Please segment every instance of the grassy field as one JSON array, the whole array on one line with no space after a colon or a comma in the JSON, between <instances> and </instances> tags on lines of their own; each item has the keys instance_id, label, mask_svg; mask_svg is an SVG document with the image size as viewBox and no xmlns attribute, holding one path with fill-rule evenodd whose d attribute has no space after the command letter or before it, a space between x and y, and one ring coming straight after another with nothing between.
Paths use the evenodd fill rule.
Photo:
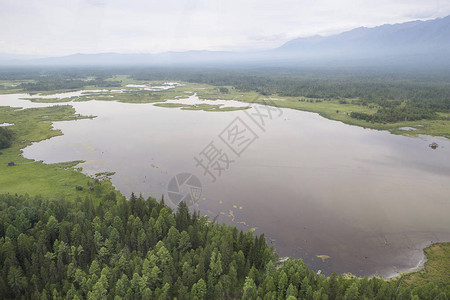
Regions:
<instances>
[{"instance_id":1,"label":"grassy field","mask_svg":"<svg viewBox=\"0 0 450 300\"><path fill-rule=\"evenodd\" d=\"M60 121L80 119L85 117L75 115L75 110L70 106L52 106L54 107L35 108L20 110L8 107L0 107L0 121L15 124L9 127L14 133L14 141L10 148L0 150L0 193L40 195L51 198L60 197L72 198L90 196L98 200L104 193L113 191L117 193L109 180L99 182L72 168L79 162L74 162L55 164L46 164L27 159L21 156L23 148L34 142L41 141L61 134L61 132L52 128L52 121ZM15 166L8 166L8 162L14 162Z\"/></svg>"},{"instance_id":2,"label":"grassy field","mask_svg":"<svg viewBox=\"0 0 450 300\"><path fill-rule=\"evenodd\" d=\"M305 101L299 101L295 99L287 99L283 101L268 101L267 104L271 105L275 105L279 107L295 109L317 113L326 118L343 122L350 125L354 125L366 128L370 128L380 130L386 130L394 134L409 135L419 135L423 134L435 136L442 136L450 139L450 118L441 114L443 118L439 120L430 120L408 121L389 123L374 123L356 119L350 117L350 112L362 112L370 114L374 113L379 109L376 107L370 107L351 104L350 100L348 104L341 104L338 100L324 101L324 100L317 102L318 99L305 99ZM400 130L404 127L411 127L417 130L410 131ZM264 102L257 99L257 102ZM307 102L310 101L317 101L315 102Z\"/></svg>"},{"instance_id":3,"label":"grassy field","mask_svg":"<svg viewBox=\"0 0 450 300\"><path fill-rule=\"evenodd\" d=\"M183 110L193 110L214 111L228 111L243 110L248 108L250 107L221 107L220 105L202 104L198 104L192 105L176 103L156 103L155 106L171 108L180 108Z\"/></svg>"},{"instance_id":4,"label":"grassy field","mask_svg":"<svg viewBox=\"0 0 450 300\"><path fill-rule=\"evenodd\" d=\"M450 138L450 114L439 113L440 119L432 120L407 121L391 123L374 123L349 117L351 112L358 112L372 114L376 113L379 107L375 106L364 106L351 103L359 99L347 99L343 101L339 99L328 100L324 99L315 99L304 97L283 97L276 95L266 96L253 92L242 92L228 86L229 94L223 94L219 92L217 87L209 86L203 86L203 89L195 91L201 99L211 99L236 100L251 103L257 103L317 113L326 118L339 121L351 125L380 130L387 130L394 134L409 135L419 135L423 134ZM403 127L411 127L417 129L410 131L402 130Z\"/></svg>"},{"instance_id":5,"label":"grassy field","mask_svg":"<svg viewBox=\"0 0 450 300\"><path fill-rule=\"evenodd\" d=\"M408 284L418 286L422 286L432 282L445 286L450 287L450 243L437 243L439 244L434 244L424 249L425 254L427 258L423 269L419 271L406 274L401 277L401 279Z\"/></svg>"},{"instance_id":6,"label":"grassy field","mask_svg":"<svg viewBox=\"0 0 450 300\"><path fill-rule=\"evenodd\" d=\"M0 94L6 94L19 93L23 93L23 89L16 87L22 83L32 83L35 81L31 80L0 80Z\"/></svg>"}]
</instances>

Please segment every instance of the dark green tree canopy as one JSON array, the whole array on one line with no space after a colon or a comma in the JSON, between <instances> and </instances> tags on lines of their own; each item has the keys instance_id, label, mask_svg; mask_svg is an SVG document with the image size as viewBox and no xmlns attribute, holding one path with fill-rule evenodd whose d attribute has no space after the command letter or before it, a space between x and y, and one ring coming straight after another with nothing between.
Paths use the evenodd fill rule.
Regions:
<instances>
[{"instance_id":1,"label":"dark green tree canopy","mask_svg":"<svg viewBox=\"0 0 450 300\"><path fill-rule=\"evenodd\" d=\"M4 149L10 147L12 143L13 139L13 132L9 129L5 127L0 127L0 149Z\"/></svg>"},{"instance_id":2,"label":"dark green tree canopy","mask_svg":"<svg viewBox=\"0 0 450 300\"><path fill-rule=\"evenodd\" d=\"M301 260L288 260L281 264L273 250L267 246L264 237L238 231L236 227L213 223L196 213L190 214L186 205L182 202L175 212L168 207L152 198L146 199L134 196L128 201L121 196L119 200L107 194L101 203L93 203L89 198L70 201L62 199L51 200L26 196L0 195L0 299L7 299L117 299L256 299L448 299L450 295L450 286L432 282L420 287L403 284L402 280L385 280L381 278L359 278L333 274L329 278L312 272Z\"/></svg>"}]
</instances>

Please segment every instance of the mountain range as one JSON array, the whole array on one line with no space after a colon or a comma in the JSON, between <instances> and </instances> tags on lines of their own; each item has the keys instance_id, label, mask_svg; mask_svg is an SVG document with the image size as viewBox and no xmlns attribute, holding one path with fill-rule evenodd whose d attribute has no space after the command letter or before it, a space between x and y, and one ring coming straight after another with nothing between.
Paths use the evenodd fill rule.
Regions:
<instances>
[{"instance_id":1,"label":"mountain range","mask_svg":"<svg viewBox=\"0 0 450 300\"><path fill-rule=\"evenodd\" d=\"M450 16L426 21L414 21L396 24L388 24L371 28L361 27L335 35L327 36L316 36L294 39L277 48L265 51L249 52L200 51L168 52L157 54L122 54L116 53L76 54L65 56L40 58L0 54L0 65L15 65L28 66L51 65L56 66L73 65L188 65L251 64L281 65L286 64L337 63L364 64L369 62L373 64L408 64L415 63L427 65L432 64L450 66Z\"/></svg>"}]
</instances>

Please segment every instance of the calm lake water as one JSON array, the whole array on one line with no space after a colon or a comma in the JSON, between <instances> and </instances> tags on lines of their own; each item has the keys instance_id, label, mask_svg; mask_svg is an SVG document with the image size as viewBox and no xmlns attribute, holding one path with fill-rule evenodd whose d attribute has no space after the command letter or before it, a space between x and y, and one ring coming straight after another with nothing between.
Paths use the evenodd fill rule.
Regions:
<instances>
[{"instance_id":1,"label":"calm lake water","mask_svg":"<svg viewBox=\"0 0 450 300\"><path fill-rule=\"evenodd\" d=\"M185 172L194 174L201 181L202 195L196 206L202 213L245 230L255 230L257 234L265 233L269 244L275 246L280 256L287 255L303 259L310 267L328 274L332 272L351 272L357 275L377 275L389 276L418 266L423 260L422 248L433 242L450 241L450 140L426 136L415 138L393 135L387 132L360 128L325 119L316 114L286 109L266 111L266 107L259 105L244 111L222 112L191 111L153 106L153 104L129 104L114 102L89 101L71 103L79 114L98 116L94 119L60 122L55 122L54 127L62 130L64 135L33 144L22 151L25 157L50 163L77 160L87 161L79 166L88 174L113 170L112 183L127 197L133 192L157 198L164 194L166 203L170 204L167 193L168 183L173 176ZM23 106L46 106L17 99L21 95L0 95L0 105ZM204 163L215 155L217 164L210 169L216 180L197 165L196 158ZM436 141L440 146L434 151L427 146ZM188 101L198 101L192 96Z\"/></svg>"}]
</instances>

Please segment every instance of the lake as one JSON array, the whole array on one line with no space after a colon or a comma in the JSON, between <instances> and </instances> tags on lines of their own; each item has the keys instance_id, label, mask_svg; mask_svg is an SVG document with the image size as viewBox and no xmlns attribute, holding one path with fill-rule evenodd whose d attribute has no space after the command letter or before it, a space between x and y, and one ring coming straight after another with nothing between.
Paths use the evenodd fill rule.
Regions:
<instances>
[{"instance_id":1,"label":"lake","mask_svg":"<svg viewBox=\"0 0 450 300\"><path fill-rule=\"evenodd\" d=\"M78 160L85 160L79 166L89 175L105 171L116 171L110 180L127 198L132 192L159 199L164 194L166 203L173 206L168 193L168 182L176 175L182 173L193 174L201 182L201 195L192 208L213 219L266 235L268 244L274 246L280 255L301 258L312 268L327 274L334 272L350 272L357 275L380 275L388 277L423 264L423 248L433 242L450 241L450 141L444 138L424 136L408 137L348 125L323 118L313 113L255 105L245 111L216 112L194 111L160 107L149 104L134 104L100 101L70 102L81 115L95 115L97 118L53 123L54 127L63 131L63 135L31 145L22 151L25 157L50 163ZM25 95L0 95L0 105L35 107L51 105L18 99ZM436 141L440 146L434 151L428 145ZM194 95L184 101L188 103L199 101ZM186 192L185 185L179 194Z\"/></svg>"}]
</instances>

